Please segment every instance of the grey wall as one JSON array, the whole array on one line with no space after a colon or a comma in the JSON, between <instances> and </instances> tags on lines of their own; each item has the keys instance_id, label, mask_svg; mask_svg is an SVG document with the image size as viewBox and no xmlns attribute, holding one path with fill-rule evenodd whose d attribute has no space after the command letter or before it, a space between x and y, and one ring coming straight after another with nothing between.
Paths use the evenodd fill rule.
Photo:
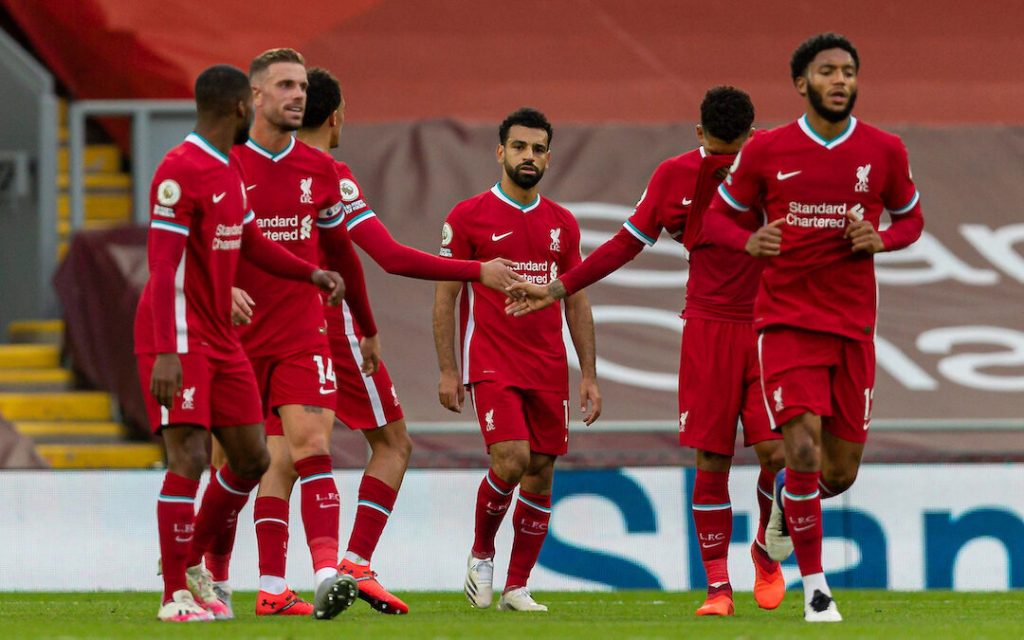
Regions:
<instances>
[{"instance_id":1,"label":"grey wall","mask_svg":"<svg viewBox=\"0 0 1024 640\"><path fill-rule=\"evenodd\" d=\"M0 329L13 319L55 316L57 309L50 281L56 258L56 169L58 114L51 75L5 33L0 30L0 85L3 89L3 98L0 102L0 155L9 156L12 152L26 154L30 173L26 193L18 195L11 190L0 192ZM0 334L0 343L6 339Z\"/></svg>"}]
</instances>

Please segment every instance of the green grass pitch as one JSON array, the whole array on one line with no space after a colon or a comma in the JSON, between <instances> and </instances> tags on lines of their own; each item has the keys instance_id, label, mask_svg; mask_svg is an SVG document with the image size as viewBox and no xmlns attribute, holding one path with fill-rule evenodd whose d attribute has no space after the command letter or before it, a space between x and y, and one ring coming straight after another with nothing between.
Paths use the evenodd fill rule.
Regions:
<instances>
[{"instance_id":1,"label":"green grass pitch","mask_svg":"<svg viewBox=\"0 0 1024 640\"><path fill-rule=\"evenodd\" d=\"M693 613L703 600L702 592L536 592L535 597L552 608L547 615L473 610L460 593L403 593L412 610L409 616L382 616L360 601L333 621L316 621L305 618L259 618L253 616L254 593L235 594L236 621L192 624L169 624L156 621L157 593L0 593L0 629L4 638L209 638L218 640L288 638L299 640L352 638L453 639L556 638L560 640L719 638L771 639L816 638L879 638L885 640L959 638L1024 639L1024 591L985 593L852 591L835 592L844 623L812 626L803 622L801 593L792 590L777 611L759 611L750 593L736 593L737 616L726 619L696 618Z\"/></svg>"}]
</instances>

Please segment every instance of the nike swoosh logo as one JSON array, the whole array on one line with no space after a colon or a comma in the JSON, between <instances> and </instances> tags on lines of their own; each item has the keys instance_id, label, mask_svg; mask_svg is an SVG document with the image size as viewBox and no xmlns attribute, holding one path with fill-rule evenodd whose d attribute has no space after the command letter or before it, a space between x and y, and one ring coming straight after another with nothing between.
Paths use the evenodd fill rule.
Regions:
<instances>
[{"instance_id":1,"label":"nike swoosh logo","mask_svg":"<svg viewBox=\"0 0 1024 640\"><path fill-rule=\"evenodd\" d=\"M336 503L320 503L319 508L324 509L339 508L340 510L340 505Z\"/></svg>"},{"instance_id":2,"label":"nike swoosh logo","mask_svg":"<svg viewBox=\"0 0 1024 640\"><path fill-rule=\"evenodd\" d=\"M183 537L176 536L175 541L179 543L187 543L191 541L192 540L192 536L187 537Z\"/></svg>"},{"instance_id":3,"label":"nike swoosh logo","mask_svg":"<svg viewBox=\"0 0 1024 640\"><path fill-rule=\"evenodd\" d=\"M492 233L491 237L492 241L498 241L510 235L515 232L508 232L500 235Z\"/></svg>"},{"instance_id":4,"label":"nike swoosh logo","mask_svg":"<svg viewBox=\"0 0 1024 640\"><path fill-rule=\"evenodd\" d=\"M814 524L807 525L803 527L795 527L795 526L791 529L795 532L802 532L814 527L816 523Z\"/></svg>"},{"instance_id":5,"label":"nike swoosh logo","mask_svg":"<svg viewBox=\"0 0 1024 640\"><path fill-rule=\"evenodd\" d=\"M319 391L321 395L327 395L332 393L336 393L336 389L326 389L320 386Z\"/></svg>"},{"instance_id":6,"label":"nike swoosh logo","mask_svg":"<svg viewBox=\"0 0 1024 640\"><path fill-rule=\"evenodd\" d=\"M682 201L682 205L684 206L688 206L692 203L692 199L687 198L683 198Z\"/></svg>"},{"instance_id":7,"label":"nike swoosh logo","mask_svg":"<svg viewBox=\"0 0 1024 640\"><path fill-rule=\"evenodd\" d=\"M800 170L791 172L785 173L781 172L783 171L778 171L776 176L779 181L783 181L793 177L803 172Z\"/></svg>"},{"instance_id":8,"label":"nike swoosh logo","mask_svg":"<svg viewBox=\"0 0 1024 640\"><path fill-rule=\"evenodd\" d=\"M709 544L705 543L702 543L702 548L712 548L718 546L719 546L724 543L722 542L718 542Z\"/></svg>"},{"instance_id":9,"label":"nike swoosh logo","mask_svg":"<svg viewBox=\"0 0 1024 640\"><path fill-rule=\"evenodd\" d=\"M223 193L212 195L212 199L215 204L220 202L225 196L227 192L221 192Z\"/></svg>"},{"instance_id":10,"label":"nike swoosh logo","mask_svg":"<svg viewBox=\"0 0 1024 640\"><path fill-rule=\"evenodd\" d=\"M246 191L250 191L255 188L256 188L257 185L253 185L246 186Z\"/></svg>"},{"instance_id":11,"label":"nike swoosh logo","mask_svg":"<svg viewBox=\"0 0 1024 640\"><path fill-rule=\"evenodd\" d=\"M520 530L521 533L524 533L528 535L541 536L546 535L547 531L539 532L535 532L528 530Z\"/></svg>"}]
</instances>

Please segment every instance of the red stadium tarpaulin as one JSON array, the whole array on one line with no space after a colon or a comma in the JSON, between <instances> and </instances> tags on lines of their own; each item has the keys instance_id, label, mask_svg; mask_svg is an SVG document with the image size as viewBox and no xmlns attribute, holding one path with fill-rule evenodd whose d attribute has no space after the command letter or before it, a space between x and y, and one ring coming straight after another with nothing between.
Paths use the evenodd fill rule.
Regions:
<instances>
[{"instance_id":1,"label":"red stadium tarpaulin","mask_svg":"<svg viewBox=\"0 0 1024 640\"><path fill-rule=\"evenodd\" d=\"M74 0L0 0L43 58L76 98L188 98L196 73L210 64L226 62L245 68L255 54L270 47L289 46L302 50L310 64L332 68L356 103L349 116L358 121L390 121L440 117L492 121L524 103L543 109L556 122L664 122L693 119L696 104L708 86L730 82L751 92L761 122L786 121L800 104L789 81L788 59L795 45L812 33L830 30L846 33L861 50L864 83L858 113L870 122L923 124L1024 123L1024 51L1020 0L988 0L981 11L974 3L922 0L816 3L812 2L714 3L685 0L522 0L513 4L464 0L348 0L339 3L314 0Z\"/></svg>"}]
</instances>

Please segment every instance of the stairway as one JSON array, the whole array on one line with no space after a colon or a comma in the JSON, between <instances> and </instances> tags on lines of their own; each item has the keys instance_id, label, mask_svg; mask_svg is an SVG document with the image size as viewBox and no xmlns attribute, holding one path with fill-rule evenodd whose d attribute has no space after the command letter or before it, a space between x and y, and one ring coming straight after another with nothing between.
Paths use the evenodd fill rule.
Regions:
<instances>
[{"instance_id":1,"label":"stairway","mask_svg":"<svg viewBox=\"0 0 1024 640\"><path fill-rule=\"evenodd\" d=\"M121 170L122 160L119 148L113 144L86 144L84 155L84 229L103 229L131 224L132 215L131 176ZM60 147L58 151L57 181L58 261L62 260L66 254L71 234L69 183L69 156L67 122L67 103L63 99L60 103Z\"/></svg>"},{"instance_id":2,"label":"stairway","mask_svg":"<svg viewBox=\"0 0 1024 640\"><path fill-rule=\"evenodd\" d=\"M0 344L0 414L22 434L33 439L38 453L54 468L150 468L163 465L162 449L158 444L128 442L125 426L113 420L115 408L110 395L104 392L74 390L71 372L60 365L60 341L63 334L63 324L60 320L15 321L8 326L9 343Z\"/></svg>"}]
</instances>

